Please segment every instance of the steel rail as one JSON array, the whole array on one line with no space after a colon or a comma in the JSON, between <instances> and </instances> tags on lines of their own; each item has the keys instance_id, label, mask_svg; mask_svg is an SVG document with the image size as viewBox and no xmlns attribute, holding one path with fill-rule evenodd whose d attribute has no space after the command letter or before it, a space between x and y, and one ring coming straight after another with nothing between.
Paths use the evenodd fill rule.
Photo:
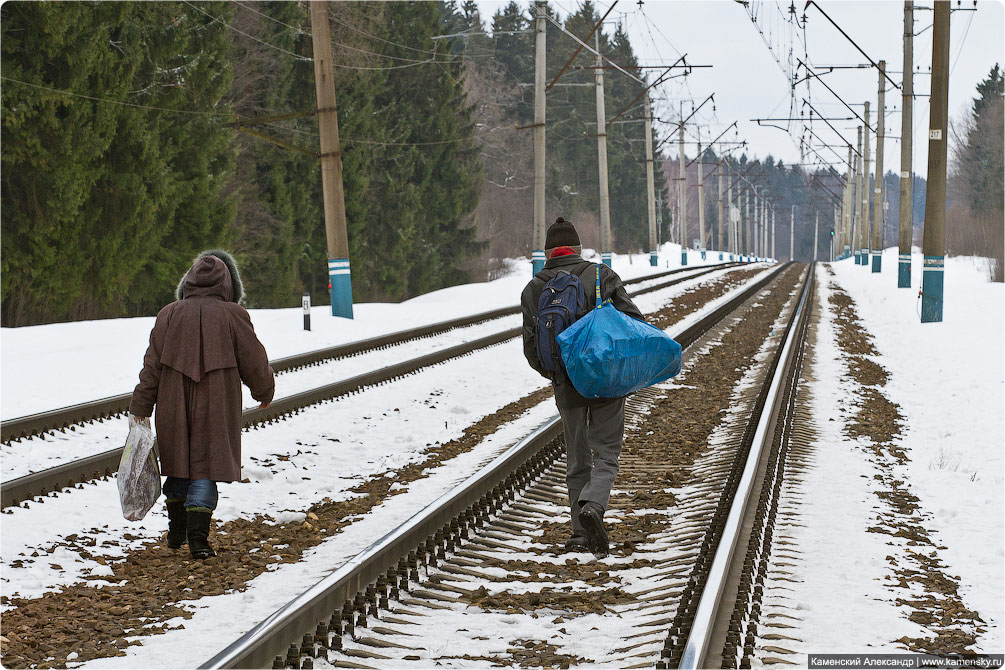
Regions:
<instances>
[{"instance_id":1,"label":"steel rail","mask_svg":"<svg viewBox=\"0 0 1005 670\"><path fill-rule=\"evenodd\" d=\"M485 312L324 348L277 359L269 362L277 374L330 361L357 355L420 339L434 336L452 330L519 313L520 306L493 309ZM126 393L2 421L0 425L0 443L6 443L94 421L101 421L127 412L132 393ZM739 263L720 263L709 266L687 267L653 274L624 281L625 286L653 280L684 272L708 268L722 269L735 266Z\"/></svg>"},{"instance_id":2,"label":"steel rail","mask_svg":"<svg viewBox=\"0 0 1005 670\"><path fill-rule=\"evenodd\" d=\"M200 668L246 668L267 667L288 651L299 658L297 643L306 631L331 632L342 625L339 621L355 610L364 613L387 598L397 596L399 578L423 563L433 565L462 538L467 538L468 529L478 526L527 487L563 453L560 417L556 415L473 475L373 544L330 575L290 601L204 663ZM693 324L673 336L686 349L741 305L780 276L787 264L769 273L717 307L709 310Z\"/></svg>"},{"instance_id":3,"label":"steel rail","mask_svg":"<svg viewBox=\"0 0 1005 670\"><path fill-rule=\"evenodd\" d=\"M805 336L805 329L801 327L809 312L808 304L812 297L813 279L813 267L811 263L797 306L788 324L784 342L777 357L777 363L765 396L764 407L758 419L751 449L747 456L707 577L680 660L680 668L690 670L709 666L710 647L716 622L732 610L730 601L723 598L730 569L736 561L743 521L748 512L751 502L757 500L755 487L762 458L768 451L774 434L774 426L782 406L782 385L791 375L800 339Z\"/></svg>"},{"instance_id":4,"label":"steel rail","mask_svg":"<svg viewBox=\"0 0 1005 670\"><path fill-rule=\"evenodd\" d=\"M276 421L310 406L362 391L369 387L389 382L451 359L460 357L519 336L521 328L516 327L475 340L450 347L333 383L274 400L267 409L251 408L242 412L242 429ZM67 488L81 487L88 481L109 476L117 471L122 452L122 446L110 450L15 478L0 484L0 509L18 505L23 501ZM633 296L667 288L724 268L718 264L714 266L702 266L699 272L641 289L629 294ZM651 280L651 276L638 281Z\"/></svg>"}]
</instances>

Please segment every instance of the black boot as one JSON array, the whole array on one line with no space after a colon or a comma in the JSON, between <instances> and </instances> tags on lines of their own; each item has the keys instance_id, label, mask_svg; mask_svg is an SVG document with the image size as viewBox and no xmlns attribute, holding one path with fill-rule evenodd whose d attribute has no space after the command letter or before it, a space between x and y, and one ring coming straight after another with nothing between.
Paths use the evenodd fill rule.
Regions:
<instances>
[{"instance_id":1,"label":"black boot","mask_svg":"<svg viewBox=\"0 0 1005 670\"><path fill-rule=\"evenodd\" d=\"M169 501L166 504L169 519L169 523L167 537L167 546L172 549L177 549L186 543L187 531L187 518L183 500Z\"/></svg>"},{"instance_id":2,"label":"black boot","mask_svg":"<svg viewBox=\"0 0 1005 670\"><path fill-rule=\"evenodd\" d=\"M605 558L609 552L609 543L607 534L603 524L603 507L597 503L589 501L582 504L579 520L587 535L591 550L597 558Z\"/></svg>"},{"instance_id":3,"label":"black boot","mask_svg":"<svg viewBox=\"0 0 1005 670\"><path fill-rule=\"evenodd\" d=\"M187 513L187 538L192 558L203 559L217 555L208 542L208 536L211 520L211 511L198 511L190 509Z\"/></svg>"},{"instance_id":4,"label":"black boot","mask_svg":"<svg viewBox=\"0 0 1005 670\"><path fill-rule=\"evenodd\" d=\"M583 535L573 535L565 542L564 546L565 552L586 552L590 551L588 538Z\"/></svg>"}]
</instances>

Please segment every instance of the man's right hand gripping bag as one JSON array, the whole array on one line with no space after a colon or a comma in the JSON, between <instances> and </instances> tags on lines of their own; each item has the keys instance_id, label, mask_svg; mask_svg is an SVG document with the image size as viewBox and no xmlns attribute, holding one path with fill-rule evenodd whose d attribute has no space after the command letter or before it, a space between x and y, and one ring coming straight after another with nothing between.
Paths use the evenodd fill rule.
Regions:
<instances>
[{"instance_id":1,"label":"man's right hand gripping bag","mask_svg":"<svg viewBox=\"0 0 1005 670\"><path fill-rule=\"evenodd\" d=\"M615 398L624 396L677 375L681 371L682 349L678 343L656 327L621 313L609 302L601 303L599 292L599 266L597 272L597 307L562 332L557 338L566 372L577 391L585 398Z\"/></svg>"}]
</instances>

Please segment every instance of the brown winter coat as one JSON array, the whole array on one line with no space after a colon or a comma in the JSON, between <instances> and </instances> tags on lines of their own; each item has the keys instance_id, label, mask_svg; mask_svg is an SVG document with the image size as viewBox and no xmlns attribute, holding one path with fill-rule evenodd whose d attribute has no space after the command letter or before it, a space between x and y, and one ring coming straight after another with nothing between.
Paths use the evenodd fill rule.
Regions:
<instances>
[{"instance_id":1,"label":"brown winter coat","mask_svg":"<svg viewBox=\"0 0 1005 670\"><path fill-rule=\"evenodd\" d=\"M157 411L155 421L162 475L192 479L207 479L223 482L241 480L242 381L251 388L253 398L260 402L271 402L276 387L265 349L256 336L248 312L233 300L234 286L228 266L216 256L200 256L179 286L179 299L161 309L157 316L140 374L140 381L133 393L128 412L149 418L156 403Z\"/></svg>"}]
</instances>

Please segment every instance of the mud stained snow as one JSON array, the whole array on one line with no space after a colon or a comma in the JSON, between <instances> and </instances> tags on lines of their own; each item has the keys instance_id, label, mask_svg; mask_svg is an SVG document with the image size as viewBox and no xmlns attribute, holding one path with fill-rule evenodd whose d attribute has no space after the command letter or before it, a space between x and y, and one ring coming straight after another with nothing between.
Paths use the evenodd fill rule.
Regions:
<instances>
[{"instance_id":1,"label":"mud stained snow","mask_svg":"<svg viewBox=\"0 0 1005 670\"><path fill-rule=\"evenodd\" d=\"M124 648L142 643L133 638L168 632L167 621L176 617L191 618L192 613L181 605L186 601L247 588L248 582L277 564L298 562L305 551L316 546L380 504L389 496L407 492L407 487L390 491L392 484L405 484L427 476L440 464L477 446L483 439L552 395L550 386L517 400L466 428L460 438L426 449L424 460L369 479L351 490L357 497L339 501L323 500L304 511L308 515L303 523L276 524L260 516L217 525L210 538L219 555L201 562L189 559L187 548L169 550L162 542L150 542L138 550L128 551L125 560L108 561L87 551L99 541L117 544L118 538L104 538L97 528L57 540L47 551L62 546L112 569L112 576L93 577L33 599L0 597L11 608L0 615L4 634L0 640L0 660L4 667L65 667L67 654L78 653L75 662L125 654ZM715 298L745 282L764 268L743 268L672 299L673 303L646 317L668 327ZM590 662L572 657L562 660L552 667L569 667L560 663Z\"/></svg>"},{"instance_id":2,"label":"mud stained snow","mask_svg":"<svg viewBox=\"0 0 1005 670\"><path fill-rule=\"evenodd\" d=\"M711 283L701 285L680 295L674 297L670 305L646 317L648 322L661 329L666 329L709 302L746 283L754 276L764 271L764 266L757 266L733 271Z\"/></svg>"},{"instance_id":3,"label":"mud stained snow","mask_svg":"<svg viewBox=\"0 0 1005 670\"><path fill-rule=\"evenodd\" d=\"M122 649L137 642L125 638L167 632L165 621L175 617L191 618L192 614L176 604L183 601L245 588L248 582L275 564L297 562L304 551L317 545L390 497L406 489L390 490L392 484L405 484L427 476L433 468L461 453L469 450L503 425L549 397L552 388L546 387L506 406L465 429L461 437L425 450L425 460L370 479L351 490L357 497L340 501L322 501L308 510L305 522L277 525L264 518L240 519L219 525L210 540L220 555L200 562L189 559L187 548L171 550L161 543L152 543L128 554L124 562L109 563L114 575L90 579L91 584L75 584L35 599L7 598L4 603L15 607L1 614L5 641L1 642L3 667L65 667L67 655L75 651L79 662L101 657L125 655ZM90 556L86 545L95 542L69 536L60 544L101 563L105 559ZM101 589L94 582L104 582Z\"/></svg>"},{"instance_id":4,"label":"mud stained snow","mask_svg":"<svg viewBox=\"0 0 1005 670\"><path fill-rule=\"evenodd\" d=\"M622 463L605 521L611 541L611 555L618 560L601 563L592 561L589 555L565 553L562 545L571 533L568 517L560 521L537 521L529 552L566 559L559 563L497 559L485 566L503 569L505 577L493 581L523 582L525 588L491 592L483 586L462 596L462 600L487 611L513 614L558 616L556 623L591 613L631 618L634 606L651 605L651 595L637 597L621 588L630 572L658 565L646 558L651 542L671 524L676 498L671 490L692 480L689 468L706 447L709 436L721 422L723 412L729 407L736 384L755 362L755 358L801 276L799 270L792 268L784 272L768 293L761 295L741 320L736 321L714 346L686 368L681 385L659 388L646 413L627 433L622 453ZM510 648L511 658L496 656L479 659L510 665L523 665L525 661ZM569 667L550 662L545 667Z\"/></svg>"},{"instance_id":5,"label":"mud stained snow","mask_svg":"<svg viewBox=\"0 0 1005 670\"><path fill-rule=\"evenodd\" d=\"M880 356L872 343L872 338L855 311L854 300L831 281L831 306L837 331L838 345L847 358L848 368L847 377L853 381L859 407L845 429L848 436L865 442L879 473L875 477L880 487L874 493L884 504L876 523L867 531L901 538L903 542L890 542L893 553L886 557L892 573L887 583L897 594L896 603L907 608L909 619L931 631L931 636L913 638L905 636L894 641L910 651L937 654L974 654L972 647L978 635L984 631L983 622L978 613L966 607L958 591L958 579L946 573L936 546L924 525L926 518L919 505L919 499L910 492L909 484L896 476L895 467L909 462L911 456L898 442L904 422L899 406L888 399L883 391L889 377L888 372L871 358Z\"/></svg>"},{"instance_id":6,"label":"mud stained snow","mask_svg":"<svg viewBox=\"0 0 1005 670\"><path fill-rule=\"evenodd\" d=\"M495 667L512 667L514 664L522 668L559 668L566 669L573 665L590 664L594 662L590 659L572 655L559 653L557 647L545 641L517 639L510 642L513 647L507 648L506 652L508 656L504 657L496 656L475 656L467 654L459 656L441 656L433 659L437 661L454 659L478 661L488 661Z\"/></svg>"}]
</instances>

